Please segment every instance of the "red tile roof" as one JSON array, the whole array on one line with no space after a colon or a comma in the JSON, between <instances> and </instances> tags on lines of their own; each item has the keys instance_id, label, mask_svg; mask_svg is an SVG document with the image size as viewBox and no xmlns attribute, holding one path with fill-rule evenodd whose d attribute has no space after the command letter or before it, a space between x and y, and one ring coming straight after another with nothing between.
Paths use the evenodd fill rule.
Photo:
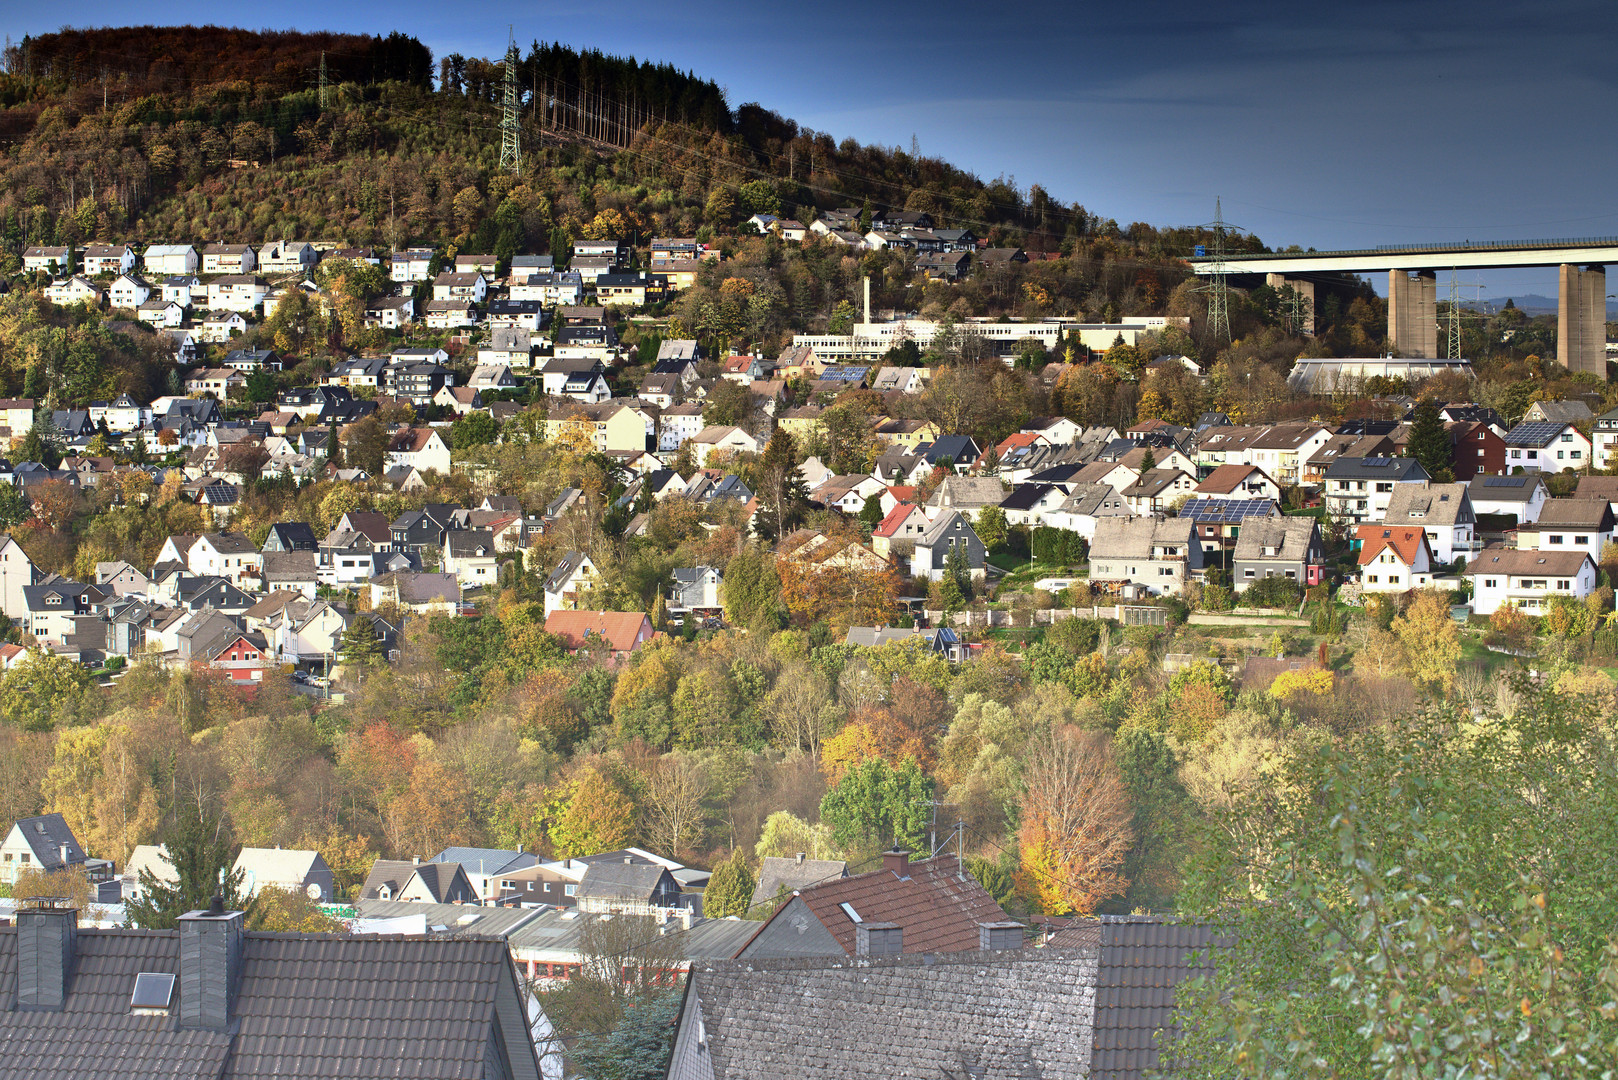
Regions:
<instances>
[{"instance_id":1,"label":"red tile roof","mask_svg":"<svg viewBox=\"0 0 1618 1080\"><path fill-rule=\"evenodd\" d=\"M1415 566L1421 550L1427 546L1424 530L1420 528L1363 524L1358 527L1356 536L1363 542L1358 559L1359 565L1368 565L1385 550L1391 549L1405 566Z\"/></svg>"},{"instance_id":2,"label":"red tile roof","mask_svg":"<svg viewBox=\"0 0 1618 1080\"><path fill-rule=\"evenodd\" d=\"M893 536L910 516L920 508L908 503L900 503L889 512L873 531L873 536Z\"/></svg>"},{"instance_id":3,"label":"red tile roof","mask_svg":"<svg viewBox=\"0 0 1618 1080\"><path fill-rule=\"evenodd\" d=\"M855 923L843 909L844 903L853 909L863 922L890 922L902 928L904 953L975 951L979 946L979 923L1005 921L1005 912L952 855L907 864L900 873L886 865L899 859L886 855L883 869L827 882L799 891L800 898L850 956L856 952ZM770 921L788 908L784 903Z\"/></svg>"},{"instance_id":4,"label":"red tile roof","mask_svg":"<svg viewBox=\"0 0 1618 1080\"><path fill-rule=\"evenodd\" d=\"M652 635L651 623L646 614L638 612L576 611L559 610L551 613L546 620L546 631L561 639L565 648L571 651L590 647L605 638L613 652L629 652L648 641Z\"/></svg>"}]
</instances>

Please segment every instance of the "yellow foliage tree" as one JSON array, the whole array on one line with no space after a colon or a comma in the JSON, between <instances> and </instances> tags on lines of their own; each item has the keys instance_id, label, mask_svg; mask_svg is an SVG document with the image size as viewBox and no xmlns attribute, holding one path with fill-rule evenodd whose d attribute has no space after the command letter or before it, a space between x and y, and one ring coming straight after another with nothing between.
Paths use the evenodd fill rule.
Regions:
<instances>
[{"instance_id":1,"label":"yellow foliage tree","mask_svg":"<svg viewBox=\"0 0 1618 1080\"><path fill-rule=\"evenodd\" d=\"M1451 616L1448 603L1438 592L1429 589L1420 591L1404 613L1393 620L1392 630L1402 646L1412 679L1419 684L1433 690L1448 693L1453 689L1461 652L1458 630Z\"/></svg>"},{"instance_id":2,"label":"yellow foliage tree","mask_svg":"<svg viewBox=\"0 0 1618 1080\"><path fill-rule=\"evenodd\" d=\"M842 730L824 742L821 755L821 768L829 783L835 785L847 769L859 766L872 757L884 757L882 741L871 725L861 721L854 721L845 725ZM897 764L892 759L888 764Z\"/></svg>"},{"instance_id":3,"label":"yellow foliage tree","mask_svg":"<svg viewBox=\"0 0 1618 1080\"><path fill-rule=\"evenodd\" d=\"M1329 669L1316 667L1309 669L1283 672L1275 678L1270 687L1269 692L1272 697L1283 700L1302 695L1322 697L1331 693L1335 683L1334 673Z\"/></svg>"}]
</instances>

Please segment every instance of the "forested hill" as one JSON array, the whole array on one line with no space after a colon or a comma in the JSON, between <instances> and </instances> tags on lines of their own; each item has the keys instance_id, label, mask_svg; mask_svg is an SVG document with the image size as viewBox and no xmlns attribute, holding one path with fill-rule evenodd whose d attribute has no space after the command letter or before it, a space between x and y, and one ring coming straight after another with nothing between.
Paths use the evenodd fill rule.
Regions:
<instances>
[{"instance_id":1,"label":"forested hill","mask_svg":"<svg viewBox=\"0 0 1618 1080\"><path fill-rule=\"evenodd\" d=\"M60 242L85 236L62 216L95 221L86 197L115 229L181 230L247 242L286 227L359 242L384 242L374 197L360 199L360 184L317 185L342 201L341 213L312 212L297 184L280 194L282 213L266 217L253 204L264 181L243 185L227 175L246 161L265 168L287 157L328 164L346 158L364 174L391 158L395 178L405 164L456 183L443 198L437 184L404 215L393 197L393 225L401 242L443 239L457 232L452 200L470 181L484 189L499 151L498 102L503 90L503 58L434 57L415 37L145 26L70 30L24 39L8 48L0 81L0 132L7 140L0 213L29 215L24 238ZM1184 256L1201 237L1193 230L1158 230L1138 224L1121 231L1077 205L1054 201L1038 184L1024 190L1005 180L985 181L944 161L810 131L754 103L732 108L715 82L676 68L536 41L520 59L518 75L529 170L536 175L559 158L533 149L576 137L596 149L629 151L623 168L670 187L667 210L684 203L700 220L713 186L765 179L777 188L789 213L849 204L926 210L955 224L1039 251L1058 251L1066 241L1110 234L1151 256ZM318 97L323 64L328 90L323 108Z\"/></svg>"}]
</instances>

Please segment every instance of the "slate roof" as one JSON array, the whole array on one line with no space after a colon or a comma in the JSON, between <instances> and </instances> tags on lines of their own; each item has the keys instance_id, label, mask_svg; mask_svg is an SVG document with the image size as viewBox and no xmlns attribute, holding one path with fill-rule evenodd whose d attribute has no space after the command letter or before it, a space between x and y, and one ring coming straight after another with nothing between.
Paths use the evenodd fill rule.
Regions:
<instances>
[{"instance_id":1,"label":"slate roof","mask_svg":"<svg viewBox=\"0 0 1618 1080\"><path fill-rule=\"evenodd\" d=\"M1156 916L1102 917L1099 967L1095 989L1092 1050L1089 1065L1089 1080L1141 1080L1159 1064L1157 1030L1173 1031L1175 989L1182 980L1209 970L1192 964L1198 950L1208 948L1215 938L1212 928L1204 925L1171 922Z\"/></svg>"},{"instance_id":2,"label":"slate roof","mask_svg":"<svg viewBox=\"0 0 1618 1080\"><path fill-rule=\"evenodd\" d=\"M385 885L390 889L390 896L396 896L418 867L408 860L376 859L359 893L361 899L377 899L381 887Z\"/></svg>"},{"instance_id":3,"label":"slate roof","mask_svg":"<svg viewBox=\"0 0 1618 1080\"><path fill-rule=\"evenodd\" d=\"M668 872L663 866L646 863L616 862L600 862L590 864L579 884L577 896L598 898L649 901L656 895Z\"/></svg>"},{"instance_id":4,"label":"slate roof","mask_svg":"<svg viewBox=\"0 0 1618 1080\"><path fill-rule=\"evenodd\" d=\"M1415 458L1381 457L1345 458L1335 460L1324 473L1323 478L1327 481L1353 480L1402 481L1430 480L1430 476Z\"/></svg>"},{"instance_id":5,"label":"slate roof","mask_svg":"<svg viewBox=\"0 0 1618 1080\"><path fill-rule=\"evenodd\" d=\"M80 929L76 935L75 962L62 1012L14 1012L18 942L15 929L0 930L0 1068L0 1080L50 1080L93 1076L101 1080L146 1080L151 1077L249 1080L305 1076L340 1076L357 1080L386 1077L482 1077L497 1015L518 1007L515 978L504 942L487 937L448 940L247 933L243 937L242 964L234 1007L234 1033L178 1029L170 1015L131 1015L130 995L137 972L180 973L179 937L176 932ZM504 1044L519 1077L537 1078L537 1063L524 1031L506 1031Z\"/></svg>"},{"instance_id":6,"label":"slate roof","mask_svg":"<svg viewBox=\"0 0 1618 1080\"><path fill-rule=\"evenodd\" d=\"M671 1079L762 1080L791 1076L878 1077L912 1080L948 1078L1075 1078L1086 1076L1092 1037L1092 994L1098 962L1096 951L1045 949L947 955L694 962L670 1074ZM705 1044L698 1054L698 1033Z\"/></svg>"},{"instance_id":7,"label":"slate roof","mask_svg":"<svg viewBox=\"0 0 1618 1080\"><path fill-rule=\"evenodd\" d=\"M58 869L66 865L62 858L62 847L67 847L68 861L72 863L82 862L85 858L85 853L61 813L52 813L18 820L15 825L33 852L36 865L45 870ZM0 994L4 991L4 982L0 980Z\"/></svg>"},{"instance_id":8,"label":"slate roof","mask_svg":"<svg viewBox=\"0 0 1618 1080\"><path fill-rule=\"evenodd\" d=\"M1474 476L1469 486L1469 493L1473 501L1503 502L1507 501L1527 503L1532 502L1537 490L1544 488L1544 480L1536 474L1499 475L1485 475Z\"/></svg>"},{"instance_id":9,"label":"slate roof","mask_svg":"<svg viewBox=\"0 0 1618 1080\"><path fill-rule=\"evenodd\" d=\"M766 857L761 862L756 885L750 904L754 907L774 899L783 887L790 892L804 889L830 879L839 879L847 875L847 862L843 860L830 860Z\"/></svg>"},{"instance_id":10,"label":"slate roof","mask_svg":"<svg viewBox=\"0 0 1618 1080\"><path fill-rule=\"evenodd\" d=\"M445 849L428 861L432 863L460 863L472 872L489 874L530 867L539 861L533 853L500 849L453 846Z\"/></svg>"},{"instance_id":11,"label":"slate roof","mask_svg":"<svg viewBox=\"0 0 1618 1080\"><path fill-rule=\"evenodd\" d=\"M1318 525L1312 516L1262 518L1244 523L1236 543L1234 557L1239 561L1266 561L1301 562L1307 558L1311 541L1317 533ZM1273 555L1262 554L1265 549L1276 551Z\"/></svg>"}]
</instances>

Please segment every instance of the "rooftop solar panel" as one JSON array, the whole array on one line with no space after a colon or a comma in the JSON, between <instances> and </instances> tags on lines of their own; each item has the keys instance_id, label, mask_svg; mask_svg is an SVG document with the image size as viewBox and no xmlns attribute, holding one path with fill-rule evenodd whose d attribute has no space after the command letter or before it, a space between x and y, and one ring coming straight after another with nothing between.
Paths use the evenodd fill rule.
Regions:
<instances>
[{"instance_id":1,"label":"rooftop solar panel","mask_svg":"<svg viewBox=\"0 0 1618 1080\"><path fill-rule=\"evenodd\" d=\"M1528 478L1526 476L1514 475L1512 476L1494 476L1485 478L1484 484L1485 488L1516 488L1524 486Z\"/></svg>"}]
</instances>

